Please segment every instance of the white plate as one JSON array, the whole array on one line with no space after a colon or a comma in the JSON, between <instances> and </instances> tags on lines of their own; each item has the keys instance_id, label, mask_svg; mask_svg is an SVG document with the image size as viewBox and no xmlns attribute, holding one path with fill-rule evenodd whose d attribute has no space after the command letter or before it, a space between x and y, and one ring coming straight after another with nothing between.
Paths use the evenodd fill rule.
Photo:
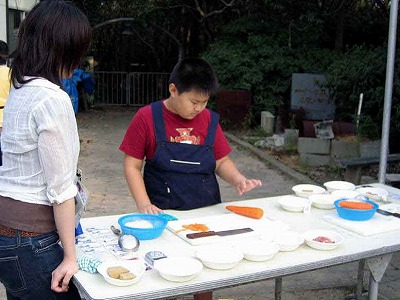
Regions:
<instances>
[{"instance_id":1,"label":"white plate","mask_svg":"<svg viewBox=\"0 0 400 300\"><path fill-rule=\"evenodd\" d=\"M203 264L209 268L217 270L225 270L230 269L234 267L242 260L244 256L243 252L234 247L225 246L221 245L215 245L213 246L205 246L197 251L196 256L201 260Z\"/></svg>"},{"instance_id":2,"label":"white plate","mask_svg":"<svg viewBox=\"0 0 400 300\"><path fill-rule=\"evenodd\" d=\"M311 204L310 200L300 197L294 196L290 196L281 199L278 201L282 208L287 211L294 212L303 212L305 208L309 207Z\"/></svg>"},{"instance_id":3,"label":"white plate","mask_svg":"<svg viewBox=\"0 0 400 300\"><path fill-rule=\"evenodd\" d=\"M331 192L331 195L335 196L337 200L338 199L342 198L351 199L356 198L360 196L363 196L356 190L335 190Z\"/></svg>"},{"instance_id":4,"label":"white plate","mask_svg":"<svg viewBox=\"0 0 400 300\"><path fill-rule=\"evenodd\" d=\"M203 268L203 264L198 260L194 258L186 257L169 257L161 259L154 261L154 267L160 274L164 279L175 282L183 282L191 280L197 276L201 272Z\"/></svg>"},{"instance_id":5,"label":"white plate","mask_svg":"<svg viewBox=\"0 0 400 300\"><path fill-rule=\"evenodd\" d=\"M280 249L280 251L292 251L297 249L300 245L304 243L304 237L296 232L288 231L278 235L273 239L278 245Z\"/></svg>"},{"instance_id":6,"label":"white plate","mask_svg":"<svg viewBox=\"0 0 400 300\"><path fill-rule=\"evenodd\" d=\"M300 184L292 187L292 189L295 193L297 196L306 198L313 194L320 194L325 192L327 191L323 188L319 186L310 184Z\"/></svg>"},{"instance_id":7,"label":"white plate","mask_svg":"<svg viewBox=\"0 0 400 300\"><path fill-rule=\"evenodd\" d=\"M319 250L332 250L336 248L342 243L343 239L343 237L338 233L334 231L330 230L309 230L303 234L305 239L306 244L312 248ZM318 239L319 237L320 241L314 239Z\"/></svg>"},{"instance_id":8,"label":"white plate","mask_svg":"<svg viewBox=\"0 0 400 300\"><path fill-rule=\"evenodd\" d=\"M369 199L369 200L376 201L387 201L387 198L389 194L387 190L381 188L367 187L360 187L362 188L357 188L356 191L358 192Z\"/></svg>"},{"instance_id":9,"label":"white plate","mask_svg":"<svg viewBox=\"0 0 400 300\"><path fill-rule=\"evenodd\" d=\"M355 185L353 183L345 181L328 181L330 182L325 182L323 185L327 188L328 192L331 192L335 190L353 190L355 189Z\"/></svg>"},{"instance_id":10,"label":"white plate","mask_svg":"<svg viewBox=\"0 0 400 300\"><path fill-rule=\"evenodd\" d=\"M315 195L310 195L308 199L311 201L313 206L320 209L333 209L335 208L334 203L334 201L338 199L338 198L333 195L329 194L313 194Z\"/></svg>"},{"instance_id":11,"label":"white plate","mask_svg":"<svg viewBox=\"0 0 400 300\"><path fill-rule=\"evenodd\" d=\"M121 260L117 261L106 261L102 263L98 266L97 270L104 278L107 282L113 285L120 286L127 286L132 285L138 282L141 278L145 271L145 264L143 260ZM123 267L127 269L137 277L131 280L123 280L117 279L110 277L107 273L108 267L119 266Z\"/></svg>"},{"instance_id":12,"label":"white plate","mask_svg":"<svg viewBox=\"0 0 400 300\"><path fill-rule=\"evenodd\" d=\"M266 240L255 240L247 242L241 248L244 254L244 258L251 261L265 261L271 259L275 254L279 252L280 248L279 247L275 242Z\"/></svg>"}]
</instances>

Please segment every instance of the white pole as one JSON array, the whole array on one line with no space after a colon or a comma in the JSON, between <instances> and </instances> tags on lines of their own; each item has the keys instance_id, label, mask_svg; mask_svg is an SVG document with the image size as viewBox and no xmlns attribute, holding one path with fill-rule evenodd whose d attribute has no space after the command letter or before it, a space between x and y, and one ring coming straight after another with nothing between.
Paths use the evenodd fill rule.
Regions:
<instances>
[{"instance_id":1,"label":"white pole","mask_svg":"<svg viewBox=\"0 0 400 300\"><path fill-rule=\"evenodd\" d=\"M360 119L361 110L363 101L363 93L360 94L358 109L357 114L356 126L358 130L358 128Z\"/></svg>"},{"instance_id":2,"label":"white pole","mask_svg":"<svg viewBox=\"0 0 400 300\"><path fill-rule=\"evenodd\" d=\"M396 43L397 20L398 12L398 0L392 0L390 6L390 18L388 40L387 62L386 71L385 94L384 103L383 120L382 124L381 147L380 155L379 174L379 183L384 184L386 180L386 172L388 152L388 144L390 128L391 105L392 103L393 78L395 57Z\"/></svg>"}]
</instances>

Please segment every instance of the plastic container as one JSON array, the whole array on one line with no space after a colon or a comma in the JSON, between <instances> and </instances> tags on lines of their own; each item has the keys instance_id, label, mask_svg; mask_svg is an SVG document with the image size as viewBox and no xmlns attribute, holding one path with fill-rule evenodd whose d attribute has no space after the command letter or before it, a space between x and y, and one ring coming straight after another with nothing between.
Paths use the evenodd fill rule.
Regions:
<instances>
[{"instance_id":1,"label":"plastic container","mask_svg":"<svg viewBox=\"0 0 400 300\"><path fill-rule=\"evenodd\" d=\"M376 212L379 207L379 205L369 200L363 201L369 203L373 205L373 209L366 210L354 209L344 208L340 206L339 205L340 202L346 200L350 200L348 199L339 199L334 202L334 204L338 213L338 215L342 218L349 220L356 221L363 221L371 219ZM356 201L358 200L353 200Z\"/></svg>"},{"instance_id":2,"label":"plastic container","mask_svg":"<svg viewBox=\"0 0 400 300\"><path fill-rule=\"evenodd\" d=\"M154 239L160 236L166 227L168 222L165 218L156 215L148 214L142 214L138 213L136 214L132 214L121 217L117 220L121 228L122 234L130 234L136 236L140 240L149 240ZM143 226L145 223L146 227Z\"/></svg>"}]
</instances>

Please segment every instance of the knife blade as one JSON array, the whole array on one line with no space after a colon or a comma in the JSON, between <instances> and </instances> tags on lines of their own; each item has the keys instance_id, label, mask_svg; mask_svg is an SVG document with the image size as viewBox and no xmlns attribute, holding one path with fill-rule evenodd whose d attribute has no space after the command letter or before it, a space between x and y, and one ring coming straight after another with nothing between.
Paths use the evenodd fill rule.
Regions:
<instances>
[{"instance_id":1,"label":"knife blade","mask_svg":"<svg viewBox=\"0 0 400 300\"><path fill-rule=\"evenodd\" d=\"M396 213L387 211L386 210L378 209L377 212L383 215L388 216L393 216L399 218L400 218L400 213Z\"/></svg>"},{"instance_id":2,"label":"knife blade","mask_svg":"<svg viewBox=\"0 0 400 300\"><path fill-rule=\"evenodd\" d=\"M235 229L220 231L209 231L192 233L186 234L186 237L189 239L193 239L205 237L214 236L225 236L239 234L251 232L254 230L250 228L238 228L240 229Z\"/></svg>"}]
</instances>

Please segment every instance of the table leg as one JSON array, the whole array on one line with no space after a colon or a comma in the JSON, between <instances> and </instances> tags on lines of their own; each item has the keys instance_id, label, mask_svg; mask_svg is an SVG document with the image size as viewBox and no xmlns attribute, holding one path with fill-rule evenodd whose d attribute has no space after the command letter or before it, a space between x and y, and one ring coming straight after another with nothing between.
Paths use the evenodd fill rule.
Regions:
<instances>
[{"instance_id":1,"label":"table leg","mask_svg":"<svg viewBox=\"0 0 400 300\"><path fill-rule=\"evenodd\" d=\"M366 262L371 274L369 284L368 300L377 300L378 298L378 286L389 264L392 257L392 254L389 254L385 255L373 258L367 259Z\"/></svg>"},{"instance_id":2,"label":"table leg","mask_svg":"<svg viewBox=\"0 0 400 300\"><path fill-rule=\"evenodd\" d=\"M281 300L282 288L282 277L279 277L275 279L275 300Z\"/></svg>"},{"instance_id":3,"label":"table leg","mask_svg":"<svg viewBox=\"0 0 400 300\"><path fill-rule=\"evenodd\" d=\"M363 290L364 269L365 267L365 259L361 259L359 262L358 267L357 280L357 284L356 293L355 295L356 299L361 299L362 294Z\"/></svg>"}]
</instances>

